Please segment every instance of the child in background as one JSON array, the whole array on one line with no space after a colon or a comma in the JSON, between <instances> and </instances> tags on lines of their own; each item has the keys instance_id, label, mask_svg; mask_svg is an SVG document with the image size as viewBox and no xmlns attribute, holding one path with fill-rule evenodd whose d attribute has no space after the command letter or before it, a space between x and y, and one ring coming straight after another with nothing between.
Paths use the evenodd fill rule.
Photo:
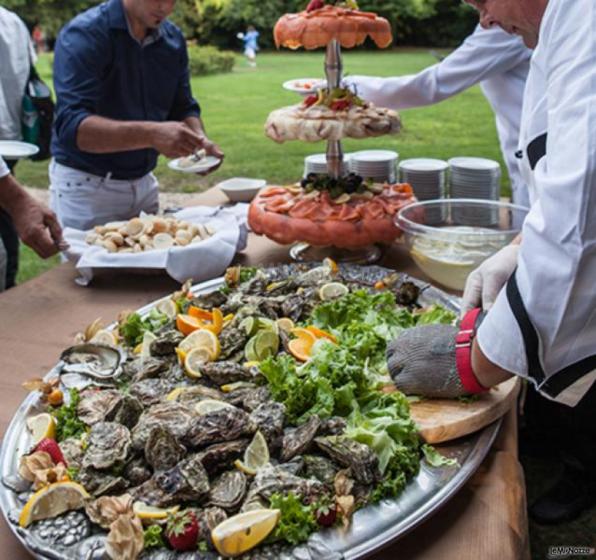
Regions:
<instances>
[{"instance_id":1,"label":"child in background","mask_svg":"<svg viewBox=\"0 0 596 560\"><path fill-rule=\"evenodd\" d=\"M246 33L238 33L237 38L244 40L244 55L247 57L248 63L251 67L256 67L256 52L259 48L257 43L259 35L259 33L253 25L248 25Z\"/></svg>"}]
</instances>

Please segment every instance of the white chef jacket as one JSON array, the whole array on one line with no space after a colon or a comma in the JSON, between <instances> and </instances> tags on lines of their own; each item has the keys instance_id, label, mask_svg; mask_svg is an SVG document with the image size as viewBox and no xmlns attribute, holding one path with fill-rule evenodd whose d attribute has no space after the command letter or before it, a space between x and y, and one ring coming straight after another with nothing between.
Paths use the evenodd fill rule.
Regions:
<instances>
[{"instance_id":1,"label":"white chef jacket","mask_svg":"<svg viewBox=\"0 0 596 560\"><path fill-rule=\"evenodd\" d=\"M520 134L521 164L522 173L529 183L533 205L524 223L517 269L501 292L478 331L478 341L483 352L492 362L531 381L544 396L574 407L596 380L596 25L596 2L592 0L550 0L540 27L539 42L532 60L524 101Z\"/></svg>"},{"instance_id":2,"label":"white chef jacket","mask_svg":"<svg viewBox=\"0 0 596 560\"><path fill-rule=\"evenodd\" d=\"M7 165L1 156L0 157L0 179L4 178L6 176L10 173L10 171Z\"/></svg>"},{"instance_id":3,"label":"white chef jacket","mask_svg":"<svg viewBox=\"0 0 596 560\"><path fill-rule=\"evenodd\" d=\"M356 86L357 94L379 106L400 110L437 103L455 95L478 83L496 115L496 125L502 151L510 176L514 202L529 207L527 189L520 175L515 155L519 139L519 128L525 83L532 51L526 47L520 37L509 34L497 27L486 30L478 25L474 32L453 52L442 61L421 71L417 74L391 78L376 78L364 76L345 77L345 83Z\"/></svg>"},{"instance_id":4,"label":"white chef jacket","mask_svg":"<svg viewBox=\"0 0 596 560\"><path fill-rule=\"evenodd\" d=\"M23 21L14 13L0 6L0 140L18 140L22 139L21 128L22 102L25 89L29 76L31 62L35 62L36 57L29 33Z\"/></svg>"}]
</instances>

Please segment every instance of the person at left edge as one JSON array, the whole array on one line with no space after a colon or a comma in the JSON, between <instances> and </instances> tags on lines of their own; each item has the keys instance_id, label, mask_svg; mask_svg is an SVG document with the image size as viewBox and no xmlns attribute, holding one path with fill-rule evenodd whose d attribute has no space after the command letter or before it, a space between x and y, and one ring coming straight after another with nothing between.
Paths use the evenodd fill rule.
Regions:
<instances>
[{"instance_id":1,"label":"person at left edge","mask_svg":"<svg viewBox=\"0 0 596 560\"><path fill-rule=\"evenodd\" d=\"M54 64L54 82L57 100L52 143L53 160L50 165L50 203L63 226L84 230L107 221L128 219L142 212L155 213L158 209L158 182L152 173L160 153L171 158L189 155L202 148L210 155L223 159L223 151L206 136L200 116L200 107L191 92L186 44L181 31L166 19L174 9L175 0L109 0L78 15L63 28L56 42Z\"/></svg>"}]
</instances>

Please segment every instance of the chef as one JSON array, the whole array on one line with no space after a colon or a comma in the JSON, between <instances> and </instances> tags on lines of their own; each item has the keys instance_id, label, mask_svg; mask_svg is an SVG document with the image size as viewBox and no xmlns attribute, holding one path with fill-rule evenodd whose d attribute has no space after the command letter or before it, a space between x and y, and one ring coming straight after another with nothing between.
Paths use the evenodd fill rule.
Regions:
<instances>
[{"instance_id":1,"label":"chef","mask_svg":"<svg viewBox=\"0 0 596 560\"><path fill-rule=\"evenodd\" d=\"M75 17L62 29L56 42L54 65L54 83L57 97L56 116L52 145L54 159L50 165L51 204L63 225L83 229L114 220L128 219L142 212L155 213L158 209L158 182L152 173L160 153L170 157L188 156L201 149L218 158L224 154L205 134L198 105L191 93L186 42L180 30L166 19L173 11L176 0L109 0Z\"/></svg>"},{"instance_id":2,"label":"chef","mask_svg":"<svg viewBox=\"0 0 596 560\"><path fill-rule=\"evenodd\" d=\"M469 277L463 304L465 314L458 328L438 325L407 330L388 349L389 368L397 386L407 393L450 397L478 393L514 375L523 377L550 402L557 425L570 445L571 456L557 485L529 510L539 522L552 523L573 518L596 501L596 383L596 111L596 3L592 0L468 0L480 13L481 24L488 28L495 25L521 36L528 47L535 49L527 82L520 131L520 169L528 187L532 207L517 241L485 262ZM481 305L488 311L482 321ZM495 272L501 285L496 287Z\"/></svg>"},{"instance_id":3,"label":"chef","mask_svg":"<svg viewBox=\"0 0 596 560\"><path fill-rule=\"evenodd\" d=\"M349 76L344 81L350 86L354 86L361 97L379 106L400 110L434 104L449 98L479 83L496 116L496 126L504 159L510 175L513 203L529 206L527 187L521 177L515 156L519 139L519 127L524 90L532 51L525 46L521 38L510 34L498 27L483 29L479 24L473 33L454 51L439 63L429 67L416 74L390 78L377 78L366 76Z\"/></svg>"}]
</instances>

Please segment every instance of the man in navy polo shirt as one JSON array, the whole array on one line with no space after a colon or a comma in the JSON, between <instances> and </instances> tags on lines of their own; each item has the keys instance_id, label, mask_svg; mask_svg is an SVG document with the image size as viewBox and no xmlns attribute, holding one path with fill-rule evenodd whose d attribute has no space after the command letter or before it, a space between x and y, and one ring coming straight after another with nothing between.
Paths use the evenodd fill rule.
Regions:
<instances>
[{"instance_id":1,"label":"man in navy polo shirt","mask_svg":"<svg viewBox=\"0 0 596 560\"><path fill-rule=\"evenodd\" d=\"M109 0L75 17L63 28L56 42L54 65L54 79L57 101L52 147L54 159L50 165L51 205L63 225L83 229L114 220L129 219L143 211L154 214L158 209L158 182L152 173L160 153L172 158L190 155L202 147L209 154L222 159L223 151L206 137L200 117L200 109L191 92L186 44L181 31L166 19L174 9L175 0Z\"/></svg>"}]
</instances>

